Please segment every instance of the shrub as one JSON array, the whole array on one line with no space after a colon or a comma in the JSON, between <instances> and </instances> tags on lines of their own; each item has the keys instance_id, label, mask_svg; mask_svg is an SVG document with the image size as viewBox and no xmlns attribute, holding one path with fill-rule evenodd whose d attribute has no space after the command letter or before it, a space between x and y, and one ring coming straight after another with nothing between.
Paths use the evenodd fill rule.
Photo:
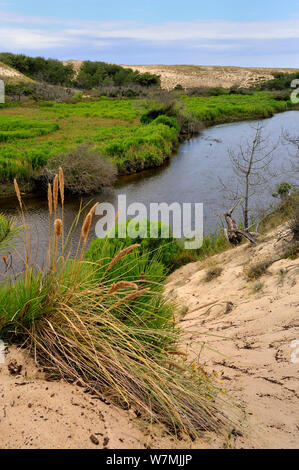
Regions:
<instances>
[{"instance_id":1,"label":"shrub","mask_svg":"<svg viewBox=\"0 0 299 470\"><path fill-rule=\"evenodd\" d=\"M137 84L143 87L157 86L160 84L160 80L158 76L150 73L140 73L129 68L123 68L122 66L103 62L84 61L81 66L80 70L74 82L79 88L88 89L90 90L96 87L102 87L121 86L131 84Z\"/></svg>"},{"instance_id":2,"label":"shrub","mask_svg":"<svg viewBox=\"0 0 299 470\"><path fill-rule=\"evenodd\" d=\"M205 278L205 282L209 282L216 278L220 276L223 270L223 268L216 266L207 271Z\"/></svg>"},{"instance_id":3,"label":"shrub","mask_svg":"<svg viewBox=\"0 0 299 470\"><path fill-rule=\"evenodd\" d=\"M114 183L116 176L116 170L110 161L108 160L87 144L81 144L76 149L72 150L65 154L59 154L49 159L46 165L39 174L38 179L45 187L52 181L60 166L64 168L65 182L65 190L73 194L86 194L100 191L105 187L110 186Z\"/></svg>"},{"instance_id":4,"label":"shrub","mask_svg":"<svg viewBox=\"0 0 299 470\"><path fill-rule=\"evenodd\" d=\"M96 261L105 254L104 258L111 259L117 251L125 248L137 242L140 246L137 251L140 257L160 263L164 268L162 269L157 267L157 277L156 282L160 282L164 279L166 272L174 266L177 256L181 253L182 248L178 241L172 237L170 229L167 225L160 222L151 221L147 219L143 219L140 223L138 223L133 227L139 234L135 239L127 234L126 238L117 238L119 231L124 229L124 223L117 224L115 228L115 238L109 238L109 236L92 241L89 248L86 252L86 259L92 261ZM150 238L151 229L157 233L157 238ZM126 232L130 226L131 221L129 219L125 224ZM164 231L170 235L166 238L160 238ZM135 273L139 275L142 273Z\"/></svg>"},{"instance_id":5,"label":"shrub","mask_svg":"<svg viewBox=\"0 0 299 470\"><path fill-rule=\"evenodd\" d=\"M279 186L277 193L274 193L272 196L276 198L279 197L280 197L281 200L284 200L290 195L292 187L289 183L285 182L282 182Z\"/></svg>"},{"instance_id":6,"label":"shrub","mask_svg":"<svg viewBox=\"0 0 299 470\"><path fill-rule=\"evenodd\" d=\"M266 81L260 84L259 88L262 90L279 90L277 91L283 90L290 89L292 81L299 78L299 74L298 72L292 73L287 73L279 72L273 74L274 78L274 79Z\"/></svg>"},{"instance_id":7,"label":"shrub","mask_svg":"<svg viewBox=\"0 0 299 470\"><path fill-rule=\"evenodd\" d=\"M163 115L161 115L152 121L152 124L161 124L166 125L179 131L179 127L178 122L176 118Z\"/></svg>"},{"instance_id":8,"label":"shrub","mask_svg":"<svg viewBox=\"0 0 299 470\"><path fill-rule=\"evenodd\" d=\"M246 274L248 280L250 281L258 279L262 276L268 272L268 267L272 264L272 260L265 260L250 266L244 270Z\"/></svg>"},{"instance_id":9,"label":"shrub","mask_svg":"<svg viewBox=\"0 0 299 470\"><path fill-rule=\"evenodd\" d=\"M282 254L282 258L285 259L289 259L294 260L298 258L299 254L299 243L296 243L296 244L290 247Z\"/></svg>"},{"instance_id":10,"label":"shrub","mask_svg":"<svg viewBox=\"0 0 299 470\"><path fill-rule=\"evenodd\" d=\"M4 63L14 68L25 75L34 79L47 82L56 85L62 85L69 86L74 75L73 65L64 65L61 61L53 59L46 59L42 57L30 57L22 54L0 53L0 60Z\"/></svg>"},{"instance_id":11,"label":"shrub","mask_svg":"<svg viewBox=\"0 0 299 470\"><path fill-rule=\"evenodd\" d=\"M252 290L255 294L256 293L262 290L262 289L264 285L265 284L261 282L257 282L252 286Z\"/></svg>"}]
</instances>

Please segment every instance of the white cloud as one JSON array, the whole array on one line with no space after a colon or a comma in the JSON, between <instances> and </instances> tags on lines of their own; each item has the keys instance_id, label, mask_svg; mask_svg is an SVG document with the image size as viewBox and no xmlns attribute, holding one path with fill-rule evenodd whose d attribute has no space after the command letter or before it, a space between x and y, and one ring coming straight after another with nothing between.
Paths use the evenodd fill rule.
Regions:
<instances>
[{"instance_id":1,"label":"white cloud","mask_svg":"<svg viewBox=\"0 0 299 470\"><path fill-rule=\"evenodd\" d=\"M0 32L1 50L24 48L28 50L39 50L69 46L84 45L92 47L106 46L110 45L110 40L132 40L156 44L169 44L180 41L188 43L190 48L197 48L227 50L234 48L237 41L247 41L286 40L299 39L299 18L293 18L289 20L262 22L239 22L217 21L169 22L157 24L139 23L126 21L110 22L68 20L64 21L58 18L31 16L24 16L16 13L0 11L1 21Z\"/></svg>"}]
</instances>

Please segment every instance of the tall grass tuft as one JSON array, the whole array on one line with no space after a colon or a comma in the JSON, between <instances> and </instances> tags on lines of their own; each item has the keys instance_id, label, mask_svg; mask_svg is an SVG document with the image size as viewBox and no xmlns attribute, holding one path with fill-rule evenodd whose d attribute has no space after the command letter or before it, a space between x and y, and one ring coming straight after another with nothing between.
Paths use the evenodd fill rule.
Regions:
<instances>
[{"instance_id":1,"label":"tall grass tuft","mask_svg":"<svg viewBox=\"0 0 299 470\"><path fill-rule=\"evenodd\" d=\"M174 320L176 307L162 295L162 287L153 280L161 266L157 260L149 258L148 254L136 254L136 244L122 250L111 259L103 258L96 262L84 260L82 256L96 205L94 205L85 218L81 227L81 238L73 256L70 241L72 233L67 234L65 246L60 243L65 229L62 219L54 217L54 229L49 232L49 262L43 270L37 270L32 263L26 263L24 273L16 280L8 280L0 289L0 338L17 342L26 343L39 362L52 377L63 378L70 382L78 380L91 392L105 398L126 409L131 407L147 421L163 423L171 433L184 432L196 438L202 430L227 431L232 424L236 428L236 422L232 417L230 406L212 378L179 350L183 345L184 337ZM57 205L57 177L54 181L54 215L59 209ZM49 221L53 214L49 203ZM52 193L49 188L49 201Z\"/></svg>"}]
</instances>

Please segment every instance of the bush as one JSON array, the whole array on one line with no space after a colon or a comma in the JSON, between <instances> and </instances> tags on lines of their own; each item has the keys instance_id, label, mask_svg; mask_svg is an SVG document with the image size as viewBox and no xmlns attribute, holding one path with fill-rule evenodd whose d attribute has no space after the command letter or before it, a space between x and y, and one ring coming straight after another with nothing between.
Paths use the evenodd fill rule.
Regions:
<instances>
[{"instance_id":1,"label":"bush","mask_svg":"<svg viewBox=\"0 0 299 470\"><path fill-rule=\"evenodd\" d=\"M167 271L173 268L176 258L181 253L182 248L177 239L174 239L168 226L159 222L143 219L141 222L136 224L135 229L140 235L134 238L127 234L126 238L117 238L118 234L124 223L117 224L115 228L115 238L109 238L109 236L92 241L89 248L86 252L86 258L91 261L96 261L105 254L104 258L111 259L120 250L130 246L135 243L140 244L140 248L135 252L139 252L138 256L143 257L154 262L162 264L163 269L157 266L157 278L154 282L161 282L164 278ZM150 238L151 230L159 235L157 238ZM160 238L164 231L169 234L169 238ZM126 223L126 234L130 223L130 219ZM133 273L135 277L141 273Z\"/></svg>"},{"instance_id":2,"label":"bush","mask_svg":"<svg viewBox=\"0 0 299 470\"><path fill-rule=\"evenodd\" d=\"M152 124L163 124L175 129L178 131L179 131L179 127L178 122L176 118L163 115L161 115L152 121Z\"/></svg>"},{"instance_id":3,"label":"bush","mask_svg":"<svg viewBox=\"0 0 299 470\"><path fill-rule=\"evenodd\" d=\"M75 80L75 85L81 88L90 90L96 87L115 86L119 87L124 85L133 84L137 84L144 87L156 86L160 84L160 80L158 76L153 74L147 73L142 74L129 68L124 68L118 65L101 62L84 61L81 66L80 70Z\"/></svg>"},{"instance_id":4,"label":"bush","mask_svg":"<svg viewBox=\"0 0 299 470\"><path fill-rule=\"evenodd\" d=\"M277 193L274 193L272 196L276 198L279 197L280 197L281 200L285 200L290 195L292 187L289 183L285 182L282 182L279 186Z\"/></svg>"},{"instance_id":5,"label":"bush","mask_svg":"<svg viewBox=\"0 0 299 470\"><path fill-rule=\"evenodd\" d=\"M63 167L65 179L65 190L73 194L86 194L101 191L104 187L108 187L112 185L116 178L116 170L112 163L87 144L81 144L75 149L65 154L59 154L51 158L40 173L38 179L46 187L52 180L58 171L59 167Z\"/></svg>"},{"instance_id":6,"label":"bush","mask_svg":"<svg viewBox=\"0 0 299 470\"><path fill-rule=\"evenodd\" d=\"M298 72L294 73L285 73L279 72L273 74L274 78L274 79L266 81L260 84L260 89L263 90L279 90L277 91L289 89L291 88L291 82L296 79L299 79L299 74Z\"/></svg>"},{"instance_id":7,"label":"bush","mask_svg":"<svg viewBox=\"0 0 299 470\"><path fill-rule=\"evenodd\" d=\"M210 269L206 274L205 278L205 282L209 282L216 278L220 276L223 270L223 268L217 266L215 267Z\"/></svg>"},{"instance_id":8,"label":"bush","mask_svg":"<svg viewBox=\"0 0 299 470\"><path fill-rule=\"evenodd\" d=\"M40 81L44 81L56 85L60 85L69 86L74 75L73 65L64 65L61 61L53 59L46 59L42 57L30 57L22 54L0 53L0 60L5 64L14 68L25 75L31 78Z\"/></svg>"},{"instance_id":9,"label":"bush","mask_svg":"<svg viewBox=\"0 0 299 470\"><path fill-rule=\"evenodd\" d=\"M263 276L263 275L268 273L268 269L271 264L272 264L272 260L265 260L250 266L245 269L245 273L248 281L251 281L256 280Z\"/></svg>"}]
</instances>

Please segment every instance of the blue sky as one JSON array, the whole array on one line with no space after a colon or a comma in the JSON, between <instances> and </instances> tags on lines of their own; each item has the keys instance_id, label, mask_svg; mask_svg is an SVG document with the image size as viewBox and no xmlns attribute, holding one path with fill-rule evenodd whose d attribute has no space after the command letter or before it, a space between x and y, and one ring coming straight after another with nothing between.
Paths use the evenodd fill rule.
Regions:
<instances>
[{"instance_id":1,"label":"blue sky","mask_svg":"<svg viewBox=\"0 0 299 470\"><path fill-rule=\"evenodd\" d=\"M276 67L299 67L299 0L289 0L284 3L280 0L210 0L110 0L52 0L46 3L39 0L0 0L0 50L65 59L87 59L132 64L185 64L257 66Z\"/></svg>"}]
</instances>

